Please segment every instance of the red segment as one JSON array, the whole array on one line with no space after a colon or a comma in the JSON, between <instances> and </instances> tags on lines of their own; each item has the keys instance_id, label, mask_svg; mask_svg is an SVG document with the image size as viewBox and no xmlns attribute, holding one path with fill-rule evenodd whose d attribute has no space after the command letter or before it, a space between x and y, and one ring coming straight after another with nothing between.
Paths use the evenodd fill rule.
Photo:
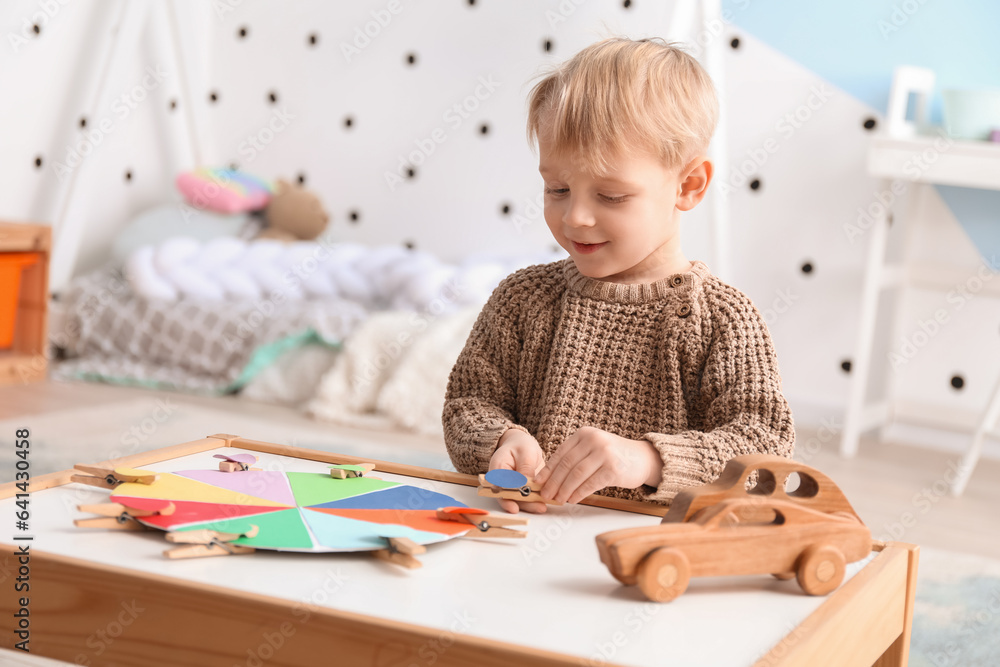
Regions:
<instances>
[{"instance_id":1,"label":"red segment","mask_svg":"<svg viewBox=\"0 0 1000 667\"><path fill-rule=\"evenodd\" d=\"M278 507L210 503L202 502L172 500L175 507L174 513L169 515L157 515L137 517L142 523L164 529L179 525L204 521L214 521L289 509L291 507ZM131 507L133 502L146 501L150 499L118 496L111 495L111 500Z\"/></svg>"},{"instance_id":2,"label":"red segment","mask_svg":"<svg viewBox=\"0 0 1000 667\"><path fill-rule=\"evenodd\" d=\"M312 507L309 511L316 511L346 518L375 523L403 525L418 530L453 535L462 534L470 530L473 526L462 521L452 521L437 519L436 510L386 510L348 509Z\"/></svg>"},{"instance_id":3,"label":"red segment","mask_svg":"<svg viewBox=\"0 0 1000 667\"><path fill-rule=\"evenodd\" d=\"M486 515L490 513L487 510L479 508L469 507L445 507L438 510L448 514L459 515Z\"/></svg>"}]
</instances>

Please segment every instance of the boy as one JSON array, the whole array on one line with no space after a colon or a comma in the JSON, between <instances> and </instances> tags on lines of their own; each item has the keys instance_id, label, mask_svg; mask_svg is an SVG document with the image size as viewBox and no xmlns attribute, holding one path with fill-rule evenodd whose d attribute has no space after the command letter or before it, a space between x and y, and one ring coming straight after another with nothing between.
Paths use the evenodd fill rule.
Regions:
<instances>
[{"instance_id":1,"label":"boy","mask_svg":"<svg viewBox=\"0 0 1000 667\"><path fill-rule=\"evenodd\" d=\"M758 311L744 294L713 276L703 262L684 259L679 236L680 212L690 210L704 198L714 170L705 155L718 118L718 102L710 78L689 54L659 39L611 38L588 47L539 81L529 95L528 138L539 143L540 171L545 181L544 218L555 239L571 256L565 260L524 268L503 279L484 306L451 373L442 416L447 449L458 471L477 474L497 467L514 469L542 483L541 496L575 504L592 493L668 504L680 488L714 481L730 458L749 453L791 454L795 434L769 333ZM546 504L502 500L503 510L545 512Z\"/></svg>"}]
</instances>

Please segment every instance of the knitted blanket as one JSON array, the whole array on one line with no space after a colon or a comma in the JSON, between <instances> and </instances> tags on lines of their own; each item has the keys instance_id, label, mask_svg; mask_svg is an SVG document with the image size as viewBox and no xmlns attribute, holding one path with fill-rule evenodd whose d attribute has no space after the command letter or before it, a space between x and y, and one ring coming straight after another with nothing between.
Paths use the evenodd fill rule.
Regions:
<instances>
[{"instance_id":1,"label":"knitted blanket","mask_svg":"<svg viewBox=\"0 0 1000 667\"><path fill-rule=\"evenodd\" d=\"M336 346L369 314L359 303L338 298L304 301L263 299L235 301L209 301L185 299L176 302L144 298L134 293L122 272L107 267L75 279L65 295L68 317L65 330L50 333L54 343L65 350L70 359L54 366L52 376L56 378L93 379L116 383L207 393L226 393L240 388L287 349L318 340Z\"/></svg>"}]
</instances>

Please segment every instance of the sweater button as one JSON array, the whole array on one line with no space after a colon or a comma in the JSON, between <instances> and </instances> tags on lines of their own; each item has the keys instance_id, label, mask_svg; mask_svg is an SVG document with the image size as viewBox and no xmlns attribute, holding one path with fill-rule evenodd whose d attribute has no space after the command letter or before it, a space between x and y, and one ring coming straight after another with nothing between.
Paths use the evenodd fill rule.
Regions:
<instances>
[{"instance_id":1,"label":"sweater button","mask_svg":"<svg viewBox=\"0 0 1000 667\"><path fill-rule=\"evenodd\" d=\"M691 307L687 304L683 304L678 306L675 312L679 317L684 318L688 317L691 312Z\"/></svg>"},{"instance_id":2,"label":"sweater button","mask_svg":"<svg viewBox=\"0 0 1000 667\"><path fill-rule=\"evenodd\" d=\"M671 278L670 284L672 287L676 287L682 285L684 281L683 277L679 275L676 275Z\"/></svg>"}]
</instances>

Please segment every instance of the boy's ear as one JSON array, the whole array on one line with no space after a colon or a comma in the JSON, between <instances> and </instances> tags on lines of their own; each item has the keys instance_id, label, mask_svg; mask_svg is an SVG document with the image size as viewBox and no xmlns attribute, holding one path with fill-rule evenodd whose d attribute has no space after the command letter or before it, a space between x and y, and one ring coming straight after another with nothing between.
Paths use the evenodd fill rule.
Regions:
<instances>
[{"instance_id":1,"label":"boy's ear","mask_svg":"<svg viewBox=\"0 0 1000 667\"><path fill-rule=\"evenodd\" d=\"M714 173L714 164L705 156L698 156L681 170L678 189L678 195L675 206L682 211L688 211L694 208L706 195L708 186Z\"/></svg>"}]
</instances>

